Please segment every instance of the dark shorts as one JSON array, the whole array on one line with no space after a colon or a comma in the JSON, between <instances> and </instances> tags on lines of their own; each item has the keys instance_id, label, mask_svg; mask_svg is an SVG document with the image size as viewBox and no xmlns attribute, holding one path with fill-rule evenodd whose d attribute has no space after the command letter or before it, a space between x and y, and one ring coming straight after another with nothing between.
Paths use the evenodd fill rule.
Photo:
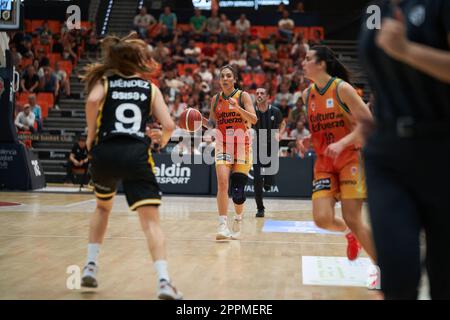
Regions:
<instances>
[{"instance_id":1,"label":"dark shorts","mask_svg":"<svg viewBox=\"0 0 450 320\"><path fill-rule=\"evenodd\" d=\"M157 206L161 204L161 192L156 180L154 173L154 164L151 152L145 143L131 138L121 137L116 137L93 147L91 154L92 158L90 171L94 185L97 198L104 200L109 200L116 194L118 181L122 181L127 201L131 210L135 210L139 207L146 205L153 205Z\"/></svg>"}]
</instances>

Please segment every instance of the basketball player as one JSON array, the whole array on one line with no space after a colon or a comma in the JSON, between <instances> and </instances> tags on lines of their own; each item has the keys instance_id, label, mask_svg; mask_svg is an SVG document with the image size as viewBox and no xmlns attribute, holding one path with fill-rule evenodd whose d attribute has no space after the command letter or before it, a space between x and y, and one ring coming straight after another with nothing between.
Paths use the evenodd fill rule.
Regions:
<instances>
[{"instance_id":1,"label":"basketball player","mask_svg":"<svg viewBox=\"0 0 450 320\"><path fill-rule=\"evenodd\" d=\"M248 175L253 163L252 157L250 127L257 122L257 117L249 94L236 88L237 74L229 64L220 68L220 83L222 91L214 96L211 101L211 108L209 120L205 125L209 128L216 126L216 144L215 151L216 171L218 183L217 201L219 216L219 225L215 240L239 239L240 234L243 208L246 199L244 190L248 180ZM233 233L229 230L227 221L228 205L229 198L228 193L230 176L231 178L231 192L235 210L235 215L232 229Z\"/></svg>"},{"instance_id":2,"label":"basketball player","mask_svg":"<svg viewBox=\"0 0 450 320\"><path fill-rule=\"evenodd\" d=\"M361 212L363 201L366 197L365 179L360 149L361 144L359 130L355 130L355 120L363 117L367 119L371 117L370 111L354 89L348 82L348 73L344 66L339 62L333 52L327 46L316 46L307 52L303 65L305 76L314 82L303 94L303 98L307 106L308 117L311 135L300 144L303 154L306 150L304 143L310 140L317 155L314 170L313 195L313 214L316 225L324 229L332 231L344 232L348 242L347 251L348 260L355 260L358 256L360 249L359 241L372 259L376 261L375 252L370 230L363 224ZM342 203L343 220L335 216L335 205L338 198Z\"/></svg>"},{"instance_id":3,"label":"basketball player","mask_svg":"<svg viewBox=\"0 0 450 320\"><path fill-rule=\"evenodd\" d=\"M374 106L375 126L368 123L374 130L367 142L365 150L369 209L381 276L381 288L386 299L417 299L422 269L420 246L420 233L422 229L426 237L426 249L425 264L428 275L431 299L450 299L450 251L448 247L450 240L450 204L448 197L450 174L450 0L412 0L394 1L386 0L381 6L382 25L380 30L368 29L364 22L359 43L362 61L374 92Z\"/></svg>"},{"instance_id":4,"label":"basketball player","mask_svg":"<svg viewBox=\"0 0 450 320\"><path fill-rule=\"evenodd\" d=\"M127 38L106 37L102 44L103 62L88 66L84 79L87 89L86 116L88 128L87 144L91 154L91 173L97 199L97 206L90 223L87 263L83 271L82 287L97 287L97 275L99 250L103 241L118 182L122 180L127 201L131 210L137 211L148 245L158 277L157 291L159 299L181 299L182 295L172 284L168 273L163 233L160 227L158 207L161 203L161 193L154 175L154 164L149 147L149 139L146 134L146 124L151 114L162 123L162 133L153 132L153 139L160 139L159 143L162 147L167 143L175 127L161 93L157 87L145 79L143 75L152 73L153 67L148 55L146 42L132 38L137 35L133 33Z\"/></svg>"}]
</instances>

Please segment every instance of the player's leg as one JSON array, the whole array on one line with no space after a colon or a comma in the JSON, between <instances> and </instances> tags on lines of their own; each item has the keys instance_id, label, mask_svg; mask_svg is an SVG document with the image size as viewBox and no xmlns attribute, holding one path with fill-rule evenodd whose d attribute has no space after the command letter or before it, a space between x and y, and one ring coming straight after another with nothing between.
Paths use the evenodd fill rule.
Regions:
<instances>
[{"instance_id":1,"label":"player's leg","mask_svg":"<svg viewBox=\"0 0 450 320\"><path fill-rule=\"evenodd\" d=\"M261 174L261 166L259 163L255 163L253 167L254 183L254 187L255 199L257 207L257 212L256 217L264 217L264 213L263 194L263 186L264 180L262 175Z\"/></svg>"},{"instance_id":2,"label":"player's leg","mask_svg":"<svg viewBox=\"0 0 450 320\"><path fill-rule=\"evenodd\" d=\"M158 206L146 205L136 209L138 213L142 229L146 237L148 248L153 260L155 269L158 277L158 298L168 300L177 300L182 299L182 294L175 287L172 283L168 272L166 256L165 241L163 232L160 225Z\"/></svg>"},{"instance_id":3,"label":"player's leg","mask_svg":"<svg viewBox=\"0 0 450 320\"><path fill-rule=\"evenodd\" d=\"M232 199L234 204L235 210L235 215L233 221L233 225L232 230L234 239L239 239L241 230L244 206L245 200L246 202L245 190L248 180L248 175L253 164L252 151L249 146L245 146L245 151L237 147L238 153L236 154L236 158L238 162L233 165L233 170L231 174L231 187Z\"/></svg>"},{"instance_id":4,"label":"player's leg","mask_svg":"<svg viewBox=\"0 0 450 320\"><path fill-rule=\"evenodd\" d=\"M89 239L87 251L87 260L83 272L81 285L85 287L97 287L98 285L96 278L99 263L98 259L100 248L104 238L110 213L113 205L113 199L116 192L116 187L117 183L116 179L112 177L110 170L105 169L103 160L111 155L108 148L98 146L92 153L91 172L94 188L94 192L97 199L97 203L95 211L90 220L89 235Z\"/></svg>"},{"instance_id":5,"label":"player's leg","mask_svg":"<svg viewBox=\"0 0 450 320\"><path fill-rule=\"evenodd\" d=\"M326 173L315 172L315 179L313 183L313 193L312 197L313 211L313 218L316 225L321 228L332 231L343 232L347 228L343 220L335 216L335 211L336 197L338 194L337 178L332 174Z\"/></svg>"},{"instance_id":6,"label":"player's leg","mask_svg":"<svg viewBox=\"0 0 450 320\"><path fill-rule=\"evenodd\" d=\"M225 240L231 238L231 234L228 228L227 220L228 208L229 194L228 196L229 185L229 181L231 169L229 165L225 163L216 163L217 187L217 202L219 217L219 225L216 237L217 240Z\"/></svg>"}]
</instances>

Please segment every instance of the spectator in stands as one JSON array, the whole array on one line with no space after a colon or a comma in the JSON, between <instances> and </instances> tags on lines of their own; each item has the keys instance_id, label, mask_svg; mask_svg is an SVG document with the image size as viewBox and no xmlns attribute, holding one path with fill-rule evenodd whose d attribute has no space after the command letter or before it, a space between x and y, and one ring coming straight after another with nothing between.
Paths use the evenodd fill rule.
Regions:
<instances>
[{"instance_id":1,"label":"spectator in stands","mask_svg":"<svg viewBox=\"0 0 450 320\"><path fill-rule=\"evenodd\" d=\"M19 112L15 120L15 125L19 131L29 131L33 133L35 132L34 126L35 124L35 116L33 112L32 113L31 108L29 104L25 104L23 110L24 111Z\"/></svg>"},{"instance_id":2,"label":"spectator in stands","mask_svg":"<svg viewBox=\"0 0 450 320\"><path fill-rule=\"evenodd\" d=\"M60 65L57 61L55 64L55 68L54 72L58 80L60 89L60 93L65 95L66 97L70 97L71 95L71 89L69 76L64 69L60 69Z\"/></svg>"},{"instance_id":3,"label":"spectator in stands","mask_svg":"<svg viewBox=\"0 0 450 320\"><path fill-rule=\"evenodd\" d=\"M236 32L238 37L246 38L247 37L250 35L250 31L251 25L249 20L247 19L245 14L241 14L240 18L235 22Z\"/></svg>"},{"instance_id":4,"label":"spectator in stands","mask_svg":"<svg viewBox=\"0 0 450 320\"><path fill-rule=\"evenodd\" d=\"M213 76L211 72L208 70L208 66L206 62L202 62L200 66L200 68L197 73L201 77L202 81L209 83L213 80Z\"/></svg>"},{"instance_id":5,"label":"spectator in stands","mask_svg":"<svg viewBox=\"0 0 450 320\"><path fill-rule=\"evenodd\" d=\"M275 106L279 106L280 105L282 100L285 99L288 105L292 105L292 100L293 94L288 91L289 89L289 84L287 83L283 83L280 87L280 91L275 97L274 104Z\"/></svg>"},{"instance_id":6,"label":"spectator in stands","mask_svg":"<svg viewBox=\"0 0 450 320\"><path fill-rule=\"evenodd\" d=\"M30 94L28 97L28 101L30 108L32 112L35 116L35 120L37 125L37 131L42 131L43 125L42 111L40 106L37 104L36 99L36 95L34 94Z\"/></svg>"},{"instance_id":7,"label":"spectator in stands","mask_svg":"<svg viewBox=\"0 0 450 320\"><path fill-rule=\"evenodd\" d=\"M180 79L183 83L189 86L192 86L194 83L193 72L192 68L188 67L184 69L184 75L181 76Z\"/></svg>"},{"instance_id":8,"label":"spectator in stands","mask_svg":"<svg viewBox=\"0 0 450 320\"><path fill-rule=\"evenodd\" d=\"M86 135L80 135L77 142L73 145L67 164L67 169L66 182L70 182L74 183L73 168L82 168L87 170L89 161L88 156L88 152L86 144Z\"/></svg>"},{"instance_id":9,"label":"spectator in stands","mask_svg":"<svg viewBox=\"0 0 450 320\"><path fill-rule=\"evenodd\" d=\"M231 55L232 57L228 64L230 64L236 67L236 70L242 71L245 70L245 69L247 65L247 60L242 57L239 53L238 51L233 51Z\"/></svg>"},{"instance_id":10,"label":"spectator in stands","mask_svg":"<svg viewBox=\"0 0 450 320\"><path fill-rule=\"evenodd\" d=\"M256 49L252 49L254 50L251 50L248 58L247 59L247 72L261 72L262 70L263 62L259 55L257 50Z\"/></svg>"},{"instance_id":11,"label":"spectator in stands","mask_svg":"<svg viewBox=\"0 0 450 320\"><path fill-rule=\"evenodd\" d=\"M292 12L297 14L301 13L305 13L305 10L303 1L298 1L296 5L295 4L295 8Z\"/></svg>"},{"instance_id":12,"label":"spectator in stands","mask_svg":"<svg viewBox=\"0 0 450 320\"><path fill-rule=\"evenodd\" d=\"M202 53L202 60L206 60L210 62L214 62L217 58L216 53L217 50L216 49L212 47L211 43L209 41L205 43L204 46L201 51Z\"/></svg>"},{"instance_id":13,"label":"spectator in stands","mask_svg":"<svg viewBox=\"0 0 450 320\"><path fill-rule=\"evenodd\" d=\"M304 39L303 35L300 31L295 37L293 41L296 43L292 46L290 53L290 57L294 60L301 61L303 61L306 56L306 52L309 50L309 46Z\"/></svg>"},{"instance_id":14,"label":"spectator in stands","mask_svg":"<svg viewBox=\"0 0 450 320\"><path fill-rule=\"evenodd\" d=\"M37 74L36 75L36 70L34 66L30 65L29 65L26 70L23 74L20 81L20 86L21 92L37 92L39 89L39 78Z\"/></svg>"},{"instance_id":15,"label":"spectator in stands","mask_svg":"<svg viewBox=\"0 0 450 320\"><path fill-rule=\"evenodd\" d=\"M188 46L185 48L184 53L184 54L186 58L185 63L190 64L197 64L201 53L201 49L195 45L195 41L191 39L190 41L189 39Z\"/></svg>"},{"instance_id":16,"label":"spectator in stands","mask_svg":"<svg viewBox=\"0 0 450 320\"><path fill-rule=\"evenodd\" d=\"M52 32L49 27L48 25L48 21L46 20L45 20L41 28L37 28L39 29L37 30L40 37L40 43L44 45L46 45L50 44L50 41L52 37Z\"/></svg>"},{"instance_id":17,"label":"spectator in stands","mask_svg":"<svg viewBox=\"0 0 450 320\"><path fill-rule=\"evenodd\" d=\"M55 34L53 37L53 41L52 50L53 53L58 53L62 55L64 50L63 44L62 43L61 38L59 34Z\"/></svg>"},{"instance_id":18,"label":"spectator in stands","mask_svg":"<svg viewBox=\"0 0 450 320\"><path fill-rule=\"evenodd\" d=\"M302 120L298 120L296 124L296 128L290 132L290 138L298 139L302 139L310 135L310 132L305 128L305 124Z\"/></svg>"},{"instance_id":19,"label":"spectator in stands","mask_svg":"<svg viewBox=\"0 0 450 320\"><path fill-rule=\"evenodd\" d=\"M234 38L231 33L232 24L230 20L227 18L226 14L222 13L220 16L220 32L222 39L226 41L226 42L230 41Z\"/></svg>"},{"instance_id":20,"label":"spectator in stands","mask_svg":"<svg viewBox=\"0 0 450 320\"><path fill-rule=\"evenodd\" d=\"M40 90L43 92L53 93L56 102L58 101L59 93L59 83L57 77L50 67L44 67L44 75L40 80Z\"/></svg>"},{"instance_id":21,"label":"spectator in stands","mask_svg":"<svg viewBox=\"0 0 450 320\"><path fill-rule=\"evenodd\" d=\"M286 157L295 158L300 158L299 151L296 141L290 141L288 144Z\"/></svg>"},{"instance_id":22,"label":"spectator in stands","mask_svg":"<svg viewBox=\"0 0 450 320\"><path fill-rule=\"evenodd\" d=\"M166 47L165 47L163 42L158 40L156 48L153 50L152 55L153 53L153 57L158 63L162 63L165 59L170 53L169 49Z\"/></svg>"},{"instance_id":23,"label":"spectator in stands","mask_svg":"<svg viewBox=\"0 0 450 320\"><path fill-rule=\"evenodd\" d=\"M11 43L10 46L10 51L11 55L12 63L16 68L17 69L19 69L20 64L21 66L22 59L22 55L18 52L16 47L15 44Z\"/></svg>"},{"instance_id":24,"label":"spectator in stands","mask_svg":"<svg viewBox=\"0 0 450 320\"><path fill-rule=\"evenodd\" d=\"M100 44L95 31L95 24L92 29L87 32L85 45L87 57L90 58L92 54L95 60L96 59L98 58L98 55Z\"/></svg>"},{"instance_id":25,"label":"spectator in stands","mask_svg":"<svg viewBox=\"0 0 450 320\"><path fill-rule=\"evenodd\" d=\"M312 37L309 41L310 48L311 47L319 45L322 45L323 43L322 39L322 35L320 31L319 30L315 30L313 33Z\"/></svg>"},{"instance_id":26,"label":"spectator in stands","mask_svg":"<svg viewBox=\"0 0 450 320\"><path fill-rule=\"evenodd\" d=\"M207 20L206 26L207 30L207 41L211 41L215 42L220 41L222 40L220 36L221 31L220 24L220 19L219 19L217 11L212 11L210 16Z\"/></svg>"},{"instance_id":27,"label":"spectator in stands","mask_svg":"<svg viewBox=\"0 0 450 320\"><path fill-rule=\"evenodd\" d=\"M282 114L284 119L288 118L290 112L290 108L288 104L288 100L285 98L283 98L279 101L281 102L277 105L276 105L280 110Z\"/></svg>"},{"instance_id":28,"label":"spectator in stands","mask_svg":"<svg viewBox=\"0 0 450 320\"><path fill-rule=\"evenodd\" d=\"M281 38L286 39L290 42L292 40L295 24L293 20L289 18L289 13L286 9L282 14L282 19L279 20L278 24L279 30L279 34Z\"/></svg>"},{"instance_id":29,"label":"spectator in stands","mask_svg":"<svg viewBox=\"0 0 450 320\"><path fill-rule=\"evenodd\" d=\"M175 29L176 29L177 23L177 18L175 14L171 12L171 8L169 6L165 6L167 7L164 7L164 12L160 15L159 20L159 22L162 28L167 30L167 32L171 35L173 34Z\"/></svg>"},{"instance_id":30,"label":"spectator in stands","mask_svg":"<svg viewBox=\"0 0 450 320\"><path fill-rule=\"evenodd\" d=\"M191 36L194 39L198 41L203 41L204 39L204 34L206 30L206 26L207 18L201 14L201 10L196 8L194 12L194 16L190 17Z\"/></svg>"},{"instance_id":31,"label":"spectator in stands","mask_svg":"<svg viewBox=\"0 0 450 320\"><path fill-rule=\"evenodd\" d=\"M269 72L275 72L279 69L280 65L278 57L276 52L270 52L270 57L263 62L263 65L264 71Z\"/></svg>"},{"instance_id":32,"label":"spectator in stands","mask_svg":"<svg viewBox=\"0 0 450 320\"><path fill-rule=\"evenodd\" d=\"M36 58L39 62L39 68L41 68L45 67L50 66L50 61L45 52L44 48L40 48L37 50L36 57Z\"/></svg>"},{"instance_id":33,"label":"spectator in stands","mask_svg":"<svg viewBox=\"0 0 450 320\"><path fill-rule=\"evenodd\" d=\"M32 43L31 39L25 38L24 37L23 47L22 51L19 51L24 58L30 59L34 59L34 55L33 50Z\"/></svg>"},{"instance_id":34,"label":"spectator in stands","mask_svg":"<svg viewBox=\"0 0 450 320\"><path fill-rule=\"evenodd\" d=\"M171 55L174 62L178 64L179 63L183 64L185 62L185 58L183 46L179 43L177 43L176 45L175 43L175 47L173 50Z\"/></svg>"},{"instance_id":35,"label":"spectator in stands","mask_svg":"<svg viewBox=\"0 0 450 320\"><path fill-rule=\"evenodd\" d=\"M301 118L304 123L305 123L304 119L300 117L306 112L306 110L302 97L301 96L297 98L295 105L291 110L288 117L288 128L292 129L292 130L296 128L296 124Z\"/></svg>"},{"instance_id":36,"label":"spectator in stands","mask_svg":"<svg viewBox=\"0 0 450 320\"><path fill-rule=\"evenodd\" d=\"M133 23L136 30L139 34L142 39L146 39L148 36L149 28L152 28L157 23L155 18L151 15L147 13L147 9L144 5L140 10L139 14L134 17L134 19Z\"/></svg>"}]
</instances>

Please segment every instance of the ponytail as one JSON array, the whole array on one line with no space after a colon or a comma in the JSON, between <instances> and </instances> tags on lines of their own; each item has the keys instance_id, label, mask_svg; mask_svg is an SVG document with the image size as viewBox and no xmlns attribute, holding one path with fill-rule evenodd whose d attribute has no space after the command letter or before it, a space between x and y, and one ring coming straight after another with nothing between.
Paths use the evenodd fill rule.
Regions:
<instances>
[{"instance_id":1,"label":"ponytail","mask_svg":"<svg viewBox=\"0 0 450 320\"><path fill-rule=\"evenodd\" d=\"M350 73L348 69L339 61L335 54L330 48L326 46L321 45L319 46L315 46L310 49L315 51L316 58L316 62L325 61L326 65L326 72L333 77L339 78L347 82L350 82Z\"/></svg>"}]
</instances>

